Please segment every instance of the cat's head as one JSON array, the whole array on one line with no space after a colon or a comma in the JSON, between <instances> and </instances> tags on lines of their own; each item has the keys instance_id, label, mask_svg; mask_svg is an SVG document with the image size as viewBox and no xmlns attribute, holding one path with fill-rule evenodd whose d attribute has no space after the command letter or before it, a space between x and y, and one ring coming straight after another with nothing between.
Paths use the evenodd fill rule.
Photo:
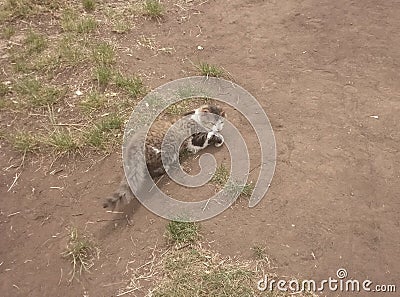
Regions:
<instances>
[{"instance_id":1,"label":"cat's head","mask_svg":"<svg viewBox=\"0 0 400 297\"><path fill-rule=\"evenodd\" d=\"M183 115L191 115L191 118L204 127L208 130L217 132L222 130L224 123L224 119L226 115L225 111L220 107L215 105L204 105L194 110L186 113Z\"/></svg>"}]
</instances>

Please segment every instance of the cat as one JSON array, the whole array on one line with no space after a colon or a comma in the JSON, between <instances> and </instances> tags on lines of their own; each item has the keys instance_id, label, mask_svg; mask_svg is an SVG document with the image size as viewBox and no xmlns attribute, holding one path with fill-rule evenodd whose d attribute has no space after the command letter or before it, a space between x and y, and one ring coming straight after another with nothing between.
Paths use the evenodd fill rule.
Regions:
<instances>
[{"instance_id":1,"label":"cat","mask_svg":"<svg viewBox=\"0 0 400 297\"><path fill-rule=\"evenodd\" d=\"M129 179L139 186L146 177L146 166L152 178L160 176L170 169L169 165L175 163L179 158L179 152L185 149L194 154L212 144L218 147L222 146L224 142L223 136L219 133L222 129L224 124L225 112L221 107L212 105L203 105L195 110L185 113L185 117L174 125L171 132L166 133L172 124L166 121L157 122L152 127L146 137L146 131L140 131L133 134L127 142L125 152L128 157L126 165L126 170ZM134 197L126 178L124 177L119 186L117 191L103 203L103 207L115 209L118 202L123 198L129 203ZM179 141L176 140L187 135L191 135L183 142L182 146L178 147ZM161 146L164 140L164 164L161 155ZM139 140L146 138L144 152ZM142 160L146 160L146 164L142 164Z\"/></svg>"}]
</instances>

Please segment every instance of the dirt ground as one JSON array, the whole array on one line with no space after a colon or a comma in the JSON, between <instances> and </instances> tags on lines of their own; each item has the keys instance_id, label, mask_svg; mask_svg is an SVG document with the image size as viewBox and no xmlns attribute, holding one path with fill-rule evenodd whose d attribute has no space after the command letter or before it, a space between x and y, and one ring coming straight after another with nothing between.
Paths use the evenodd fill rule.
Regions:
<instances>
[{"instance_id":1,"label":"dirt ground","mask_svg":"<svg viewBox=\"0 0 400 297\"><path fill-rule=\"evenodd\" d=\"M375 284L400 284L400 203L400 120L400 3L394 0L335 1L251 0L215 1L211 0L185 12L168 1L166 16L159 22L148 22L119 37L120 48L118 64L128 72L140 71L149 86L153 88L175 79L196 74L191 62L206 61L223 67L235 81L255 96L266 111L275 132L277 147L277 167L269 192L256 208L248 208L245 201L239 202L219 216L201 223L201 234L206 245L222 254L247 259L252 257L251 247L258 244L265 247L276 273L306 279L320 280L335 276L338 268L345 268L352 279L370 279ZM125 286L133 270L148 260L153 250L165 247L164 233L167 222L138 205L129 223L116 215L105 212L101 205L104 197L115 189L121 177L121 155L119 149L105 157L61 159L51 168L58 173L49 174L50 161L45 158L29 158L15 185L8 191L18 171L9 167L19 157L3 139L1 144L0 211L0 291L2 296L116 296L117 289ZM79 226L92 234L100 246L101 253L90 273L84 273L79 281L68 282L70 264L60 255L66 244L66 228L72 225ZM156 55L145 48L138 48L132 56L124 53L141 34L153 37L161 45L175 48L171 55ZM214 150L218 160L226 159L226 150ZM330 296L353 296L349 293L336 292ZM389 294L369 293L368 296L396 296ZM251 130L244 125L241 130L245 134ZM139 291L130 295L142 296Z\"/></svg>"}]
</instances>

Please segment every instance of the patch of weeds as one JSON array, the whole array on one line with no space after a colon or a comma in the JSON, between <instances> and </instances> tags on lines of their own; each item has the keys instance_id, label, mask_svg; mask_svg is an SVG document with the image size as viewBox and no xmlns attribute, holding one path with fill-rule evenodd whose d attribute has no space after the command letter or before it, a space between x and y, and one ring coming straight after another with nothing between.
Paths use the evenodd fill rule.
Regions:
<instances>
[{"instance_id":1,"label":"patch of weeds","mask_svg":"<svg viewBox=\"0 0 400 297\"><path fill-rule=\"evenodd\" d=\"M257 288L254 284L256 283L256 273L252 272L252 267L247 263L234 262L228 258L223 258L219 255L200 248L190 248L170 252L163 260L164 267L164 279L158 282L157 286L152 292L152 296L159 297L180 297L193 296L204 297L208 296L223 297L249 297L258 296Z\"/></svg>"},{"instance_id":2,"label":"patch of weeds","mask_svg":"<svg viewBox=\"0 0 400 297\"><path fill-rule=\"evenodd\" d=\"M112 31L119 34L123 34L129 32L131 27L130 25L127 21L123 19L123 15L122 17L121 15L119 19L115 19L112 24Z\"/></svg>"},{"instance_id":3,"label":"patch of weeds","mask_svg":"<svg viewBox=\"0 0 400 297\"><path fill-rule=\"evenodd\" d=\"M71 280L75 277L76 273L80 274L84 271L88 271L92 268L94 264L94 260L99 257L99 249L94 241L87 235L78 231L77 228L70 228L68 232L69 239L65 250L62 254L65 258L69 259L72 265L71 276Z\"/></svg>"},{"instance_id":4,"label":"patch of weeds","mask_svg":"<svg viewBox=\"0 0 400 297\"><path fill-rule=\"evenodd\" d=\"M222 77L224 74L224 70L221 68L217 66L209 64L205 62L200 62L199 65L196 66L199 70L201 74L201 75L209 77L209 76L214 77Z\"/></svg>"},{"instance_id":5,"label":"patch of weeds","mask_svg":"<svg viewBox=\"0 0 400 297\"><path fill-rule=\"evenodd\" d=\"M9 93L9 88L5 83L1 83L0 81L0 98L2 98Z\"/></svg>"},{"instance_id":6,"label":"patch of weeds","mask_svg":"<svg viewBox=\"0 0 400 297\"><path fill-rule=\"evenodd\" d=\"M27 66L27 68L31 71L42 71L48 73L46 74L50 74L49 71L53 70L59 67L60 65L60 61L59 56L51 55L40 55L39 57L35 58L33 58Z\"/></svg>"},{"instance_id":7,"label":"patch of weeds","mask_svg":"<svg viewBox=\"0 0 400 297\"><path fill-rule=\"evenodd\" d=\"M104 86L108 84L111 80L113 76L113 70L110 66L106 65L99 65L94 69L93 74L99 85Z\"/></svg>"},{"instance_id":8,"label":"patch of weeds","mask_svg":"<svg viewBox=\"0 0 400 297\"><path fill-rule=\"evenodd\" d=\"M10 58L13 64L15 71L19 72L26 73L29 71L29 67L27 63L26 59L20 56L15 56Z\"/></svg>"},{"instance_id":9,"label":"patch of weeds","mask_svg":"<svg viewBox=\"0 0 400 297\"><path fill-rule=\"evenodd\" d=\"M124 77L122 74L118 73L115 77L115 82L116 86L121 88L126 91L132 96L135 98L141 95L145 92L145 89L142 81L139 77L135 76L131 77Z\"/></svg>"},{"instance_id":10,"label":"patch of weeds","mask_svg":"<svg viewBox=\"0 0 400 297\"><path fill-rule=\"evenodd\" d=\"M45 8L51 11L53 11L61 8L65 5L65 1L63 0L35 0L33 1L42 6L42 8Z\"/></svg>"},{"instance_id":11,"label":"patch of weeds","mask_svg":"<svg viewBox=\"0 0 400 297\"><path fill-rule=\"evenodd\" d=\"M39 148L39 142L37 138L29 132L23 131L17 131L13 136L11 140L12 145L15 150L24 154L31 152L37 151Z\"/></svg>"},{"instance_id":12,"label":"patch of weeds","mask_svg":"<svg viewBox=\"0 0 400 297\"><path fill-rule=\"evenodd\" d=\"M122 117L116 114L111 114L103 119L100 123L99 126L102 131L110 132L113 130L120 130L122 127L124 123L124 121Z\"/></svg>"},{"instance_id":13,"label":"patch of weeds","mask_svg":"<svg viewBox=\"0 0 400 297\"><path fill-rule=\"evenodd\" d=\"M35 79L32 79L26 78L17 82L15 88L18 93L24 95L35 94L39 92L41 87L41 86L40 82Z\"/></svg>"},{"instance_id":14,"label":"patch of weeds","mask_svg":"<svg viewBox=\"0 0 400 297\"><path fill-rule=\"evenodd\" d=\"M3 109L4 109L8 106L7 102L4 97L0 96L0 110Z\"/></svg>"},{"instance_id":15,"label":"patch of weeds","mask_svg":"<svg viewBox=\"0 0 400 297\"><path fill-rule=\"evenodd\" d=\"M167 230L166 234L167 238L170 242L178 244L183 243L192 243L194 242L198 239L199 235L198 233L199 225L193 222L171 221L170 221L167 226Z\"/></svg>"},{"instance_id":16,"label":"patch of weeds","mask_svg":"<svg viewBox=\"0 0 400 297\"><path fill-rule=\"evenodd\" d=\"M95 7L96 7L96 3L95 0L82 0L82 4L85 10L85 11L89 12L94 11Z\"/></svg>"},{"instance_id":17,"label":"patch of weeds","mask_svg":"<svg viewBox=\"0 0 400 297\"><path fill-rule=\"evenodd\" d=\"M81 63L88 58L88 55L84 45L77 43L74 37L70 35L65 35L62 39L58 46L59 57L61 61L67 63L71 65L76 65Z\"/></svg>"},{"instance_id":18,"label":"patch of weeds","mask_svg":"<svg viewBox=\"0 0 400 297\"><path fill-rule=\"evenodd\" d=\"M54 87L50 86L42 85L38 80L34 79L27 78L17 82L15 88L18 93L26 98L26 102L29 106L36 107L40 107L55 104L62 95L62 91Z\"/></svg>"},{"instance_id":19,"label":"patch of weeds","mask_svg":"<svg viewBox=\"0 0 400 297\"><path fill-rule=\"evenodd\" d=\"M36 13L36 9L35 4L31 2L33 1L27 0L6 0L2 8L3 12L7 12L11 18L21 17L25 17L33 14Z\"/></svg>"},{"instance_id":20,"label":"patch of weeds","mask_svg":"<svg viewBox=\"0 0 400 297\"><path fill-rule=\"evenodd\" d=\"M188 110L188 109L190 105L190 100L183 100L169 106L166 110L166 113L172 115L181 115Z\"/></svg>"},{"instance_id":21,"label":"patch of weeds","mask_svg":"<svg viewBox=\"0 0 400 297\"><path fill-rule=\"evenodd\" d=\"M222 164L217 167L215 172L212 178L211 177L211 182L219 186L224 186L227 182L229 178L230 174L229 170L223 165L225 164Z\"/></svg>"},{"instance_id":22,"label":"patch of weeds","mask_svg":"<svg viewBox=\"0 0 400 297\"><path fill-rule=\"evenodd\" d=\"M249 197L251 196L254 189L254 185L251 183L241 184L234 181L230 181L225 184L224 189L229 193L235 196L238 195Z\"/></svg>"},{"instance_id":23,"label":"patch of weeds","mask_svg":"<svg viewBox=\"0 0 400 297\"><path fill-rule=\"evenodd\" d=\"M46 72L59 66L59 57L54 54L39 54L42 50L38 48L29 48L27 47L25 52L11 53L10 58L15 71L25 73L25 74L32 73L36 71L42 71Z\"/></svg>"},{"instance_id":24,"label":"patch of weeds","mask_svg":"<svg viewBox=\"0 0 400 297\"><path fill-rule=\"evenodd\" d=\"M79 16L76 12L69 9L68 9L63 12L61 19L61 25L62 29L66 32L87 33L93 32L97 27L97 21L92 17L79 17Z\"/></svg>"},{"instance_id":25,"label":"patch of weeds","mask_svg":"<svg viewBox=\"0 0 400 297\"><path fill-rule=\"evenodd\" d=\"M69 153L73 152L78 148L78 144L77 143L73 137L70 131L64 130L55 130L50 136L48 140L48 144L55 149L56 152L63 153Z\"/></svg>"},{"instance_id":26,"label":"patch of weeds","mask_svg":"<svg viewBox=\"0 0 400 297\"><path fill-rule=\"evenodd\" d=\"M250 197L252 195L254 188L254 187L253 183L249 182L251 183L246 183L242 188L241 195L248 197Z\"/></svg>"},{"instance_id":27,"label":"patch of weeds","mask_svg":"<svg viewBox=\"0 0 400 297\"><path fill-rule=\"evenodd\" d=\"M120 131L123 125L124 121L122 117L116 114L111 114L103 119L92 128L86 135L86 140L87 144L95 148L101 149L105 149L107 145L110 140L110 136L112 136L115 131Z\"/></svg>"},{"instance_id":28,"label":"patch of weeds","mask_svg":"<svg viewBox=\"0 0 400 297\"><path fill-rule=\"evenodd\" d=\"M106 42L103 42L98 44L94 47L92 51L92 55L94 62L98 65L110 65L114 63L115 54L114 49L114 47L110 44Z\"/></svg>"},{"instance_id":29,"label":"patch of weeds","mask_svg":"<svg viewBox=\"0 0 400 297\"><path fill-rule=\"evenodd\" d=\"M253 257L257 260L264 260L266 256L265 250L266 249L258 245L256 245L251 248L251 249L253 253Z\"/></svg>"},{"instance_id":30,"label":"patch of weeds","mask_svg":"<svg viewBox=\"0 0 400 297\"><path fill-rule=\"evenodd\" d=\"M190 99L185 99L171 105L166 109L166 113L172 115L182 115L187 112L195 109L195 106L200 106L209 103L209 99L208 99L196 97L189 98L191 97L185 97Z\"/></svg>"},{"instance_id":31,"label":"patch of weeds","mask_svg":"<svg viewBox=\"0 0 400 297\"><path fill-rule=\"evenodd\" d=\"M77 13L70 9L67 9L63 11L61 18L61 26L63 30L68 32L75 31L76 31L76 24L79 17Z\"/></svg>"},{"instance_id":32,"label":"patch of weeds","mask_svg":"<svg viewBox=\"0 0 400 297\"><path fill-rule=\"evenodd\" d=\"M15 33L15 28L11 26L5 26L2 30L2 34L3 38L8 39L10 39Z\"/></svg>"},{"instance_id":33,"label":"patch of weeds","mask_svg":"<svg viewBox=\"0 0 400 297\"><path fill-rule=\"evenodd\" d=\"M98 110L103 107L106 101L106 100L103 95L97 92L91 92L85 99L80 102L80 104L79 104L82 109L87 112L90 112Z\"/></svg>"},{"instance_id":34,"label":"patch of weeds","mask_svg":"<svg viewBox=\"0 0 400 297\"><path fill-rule=\"evenodd\" d=\"M162 17L164 12L164 9L162 5L159 0L146 0L143 5L144 13L151 18L153 18L158 19Z\"/></svg>"},{"instance_id":35,"label":"patch of weeds","mask_svg":"<svg viewBox=\"0 0 400 297\"><path fill-rule=\"evenodd\" d=\"M104 131L101 131L96 125L95 127L90 130L90 131L86 133L85 138L86 138L86 142L89 146L100 149L104 149L107 140L107 136Z\"/></svg>"},{"instance_id":36,"label":"patch of weeds","mask_svg":"<svg viewBox=\"0 0 400 297\"><path fill-rule=\"evenodd\" d=\"M89 33L94 31L97 27L97 22L94 18L90 17L86 17L88 18L82 18L77 22L76 27L76 31L79 33Z\"/></svg>"},{"instance_id":37,"label":"patch of weeds","mask_svg":"<svg viewBox=\"0 0 400 297\"><path fill-rule=\"evenodd\" d=\"M47 44L47 42L44 36L40 34L30 31L27 36L25 40L25 45L27 46L27 50L28 54L39 53L40 53L46 48Z\"/></svg>"}]
</instances>

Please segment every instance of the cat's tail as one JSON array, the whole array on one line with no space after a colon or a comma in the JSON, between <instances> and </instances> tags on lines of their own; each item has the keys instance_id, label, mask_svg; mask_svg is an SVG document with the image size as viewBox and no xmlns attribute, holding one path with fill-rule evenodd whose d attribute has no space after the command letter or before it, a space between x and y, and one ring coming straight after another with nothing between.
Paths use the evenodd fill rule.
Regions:
<instances>
[{"instance_id":1,"label":"cat's tail","mask_svg":"<svg viewBox=\"0 0 400 297\"><path fill-rule=\"evenodd\" d=\"M136 153L132 153L129 160L126 172L127 172L127 176L124 177L119 186L117 190L109 197L104 201L103 206L105 208L110 208L113 210L120 201L124 199L126 203L130 203L135 197L131 190L129 183L128 185L127 177L130 183L135 186L139 190L143 187L146 177L146 171L147 169L146 164L142 164L143 157Z\"/></svg>"}]
</instances>

